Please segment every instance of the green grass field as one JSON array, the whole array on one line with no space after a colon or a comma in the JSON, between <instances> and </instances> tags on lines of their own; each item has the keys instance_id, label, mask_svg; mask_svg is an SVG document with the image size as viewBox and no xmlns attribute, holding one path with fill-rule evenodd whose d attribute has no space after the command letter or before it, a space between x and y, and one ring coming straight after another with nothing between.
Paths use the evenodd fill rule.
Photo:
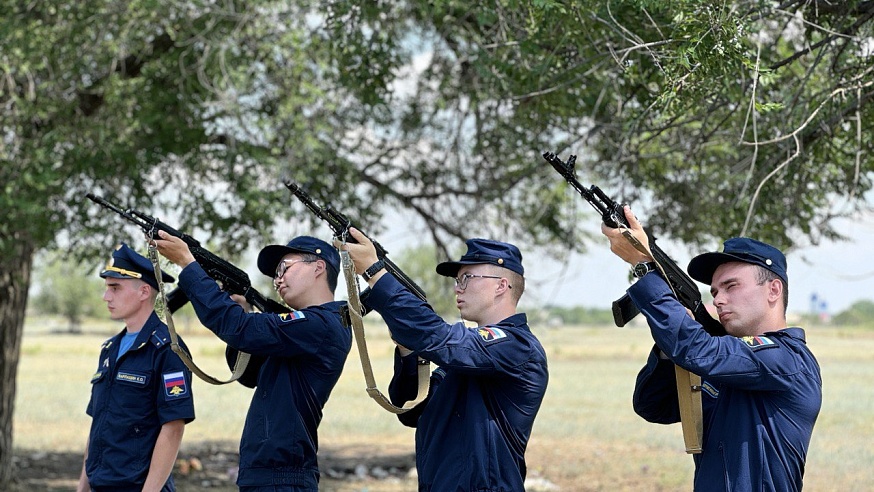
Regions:
<instances>
[{"instance_id":1,"label":"green grass field","mask_svg":"<svg viewBox=\"0 0 874 492\"><path fill-rule=\"evenodd\" d=\"M550 380L547 395L537 419L527 454L529 475L544 478L566 491L690 491L693 459L684 453L679 425L661 426L644 422L630 409L634 379L652 345L646 328L561 328L536 331L549 356ZM870 382L874 377L874 330L825 328L808 329L808 341L821 364L824 381L824 404L813 438L805 475L806 491L869 491L874 480L874 395ZM19 370L13 442L17 452L56 451L82 452L91 420L83 413L89 397L89 379L96 367L100 343L121 327L103 322L88 323L84 335L52 334L56 321L32 318L26 325ZM345 371L325 410L320 432L320 448L326 452L351 454L413 453L413 430L403 426L367 396L358 356L354 344ZM204 442L226 442L232 450L238 442L251 391L237 384L213 386L196 379L194 383L197 419L186 428L182 452ZM229 373L223 362L223 344L199 326L182 332L196 362L209 373L223 378ZM369 326L368 345L379 385L385 392L390 377L392 345L383 327ZM414 490L414 482L370 482L343 486L324 483L323 491L385 491Z\"/></svg>"}]
</instances>

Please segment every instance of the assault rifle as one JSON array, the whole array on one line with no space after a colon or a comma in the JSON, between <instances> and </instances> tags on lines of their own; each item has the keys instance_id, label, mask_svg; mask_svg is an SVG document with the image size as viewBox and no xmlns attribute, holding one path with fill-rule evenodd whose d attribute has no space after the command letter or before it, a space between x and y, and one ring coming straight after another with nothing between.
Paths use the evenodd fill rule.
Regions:
<instances>
[{"instance_id":1,"label":"assault rifle","mask_svg":"<svg viewBox=\"0 0 874 492\"><path fill-rule=\"evenodd\" d=\"M378 404L391 413L398 414L404 413L415 407L427 397L430 387L430 373L429 362L418 356L417 360L417 394L415 398L406 402L403 406L396 406L377 387L366 343L362 317L367 314L367 310L360 301L369 293L369 288L362 293L358 293L357 277L352 269L351 258L347 251L341 251L342 267L350 300L340 310L341 317L346 325L351 327L358 349L366 384L366 391ZM319 207L301 187L288 180L285 185L311 212L328 224L336 238L342 241L357 242L349 233L351 222L347 217L330 206ZM417 297L427 303L424 291L391 261L387 257L388 252L377 242L371 239L379 259L383 261L386 270Z\"/></svg>"},{"instance_id":2,"label":"assault rifle","mask_svg":"<svg viewBox=\"0 0 874 492\"><path fill-rule=\"evenodd\" d=\"M182 239L188 246L192 254L199 264L210 277L219 283L224 292L243 296L248 302L262 312L269 313L281 313L288 312L289 308L263 295L254 288L246 272L206 249L194 238L173 228L156 218L134 209L123 209L94 194L88 193L87 198L119 215L142 229L148 237L157 237L157 231L162 231ZM252 356L245 372L238 381L245 386L255 387L258 371L264 358ZM188 300L183 291L177 287L167 295L167 309L172 313L183 306ZM226 352L229 366L233 367L236 360L236 353L229 348Z\"/></svg>"},{"instance_id":3,"label":"assault rifle","mask_svg":"<svg viewBox=\"0 0 874 492\"><path fill-rule=\"evenodd\" d=\"M187 234L181 232L153 217L133 209L124 210L98 196L88 193L87 197L96 203L120 215L137 226L141 227L148 237L157 237L157 231L162 231L182 239L188 246L193 256L208 275L219 283L225 292L242 296L252 305L262 312L282 313L290 310L278 302L264 296L253 287L246 272L201 246L199 241Z\"/></svg>"},{"instance_id":4,"label":"assault rifle","mask_svg":"<svg viewBox=\"0 0 874 492\"><path fill-rule=\"evenodd\" d=\"M726 334L724 327L707 312L699 290L692 278L684 271L657 245L654 237L648 233L651 252L655 261L663 270L667 281L673 289L679 301L692 312L694 317L710 335L718 336ZM576 179L574 167L576 156L571 154L566 164L555 153L545 152L543 157L577 192L601 214L602 221L611 228L628 225L623 206L610 198L597 186L586 188ZM622 327L640 312L626 293L619 299L613 302L612 309L615 325Z\"/></svg>"},{"instance_id":5,"label":"assault rifle","mask_svg":"<svg viewBox=\"0 0 874 492\"><path fill-rule=\"evenodd\" d=\"M324 207L318 206L311 198L307 192L294 182L286 181L285 185L291 192L298 199L315 215L320 219L326 222L333 232L334 236L342 240L353 243L358 243L348 232L349 228L354 226L350 220L343 214L328 205ZM402 284L420 299L427 302L425 292L395 264L387 257L388 253L378 242L370 238L376 250L377 257L384 261L386 270L395 276L398 280Z\"/></svg>"},{"instance_id":6,"label":"assault rifle","mask_svg":"<svg viewBox=\"0 0 874 492\"><path fill-rule=\"evenodd\" d=\"M691 311L694 317L710 335L718 336L727 334L724 327L710 316L703 304L699 290L692 279L666 254L657 245L654 238L647 232L651 254L682 305ZM701 394L701 377L675 365L675 372L677 383L678 406L686 452L692 454L701 453L703 449L703 416ZM601 214L602 221L609 227L629 226L622 204L615 202L596 186L584 188L574 176L575 155L571 155L566 163L553 153L547 152L542 155L563 178L588 202ZM616 325L621 327L639 313L627 293L613 303L613 314Z\"/></svg>"}]
</instances>

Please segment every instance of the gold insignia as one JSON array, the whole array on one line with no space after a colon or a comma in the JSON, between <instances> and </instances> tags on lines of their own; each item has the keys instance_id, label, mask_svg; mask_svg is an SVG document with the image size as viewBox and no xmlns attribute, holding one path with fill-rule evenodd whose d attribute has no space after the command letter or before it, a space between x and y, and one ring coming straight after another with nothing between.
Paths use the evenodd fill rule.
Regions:
<instances>
[{"instance_id":1,"label":"gold insignia","mask_svg":"<svg viewBox=\"0 0 874 492\"><path fill-rule=\"evenodd\" d=\"M316 254L321 254L321 249L319 248L318 247L315 251Z\"/></svg>"},{"instance_id":2,"label":"gold insignia","mask_svg":"<svg viewBox=\"0 0 874 492\"><path fill-rule=\"evenodd\" d=\"M119 268L112 266L111 261L107 265L104 270L116 272L130 277L137 278L143 278L141 273Z\"/></svg>"},{"instance_id":3,"label":"gold insignia","mask_svg":"<svg viewBox=\"0 0 874 492\"><path fill-rule=\"evenodd\" d=\"M501 265L505 262L504 261L502 258L499 258L497 261L498 264Z\"/></svg>"},{"instance_id":4,"label":"gold insignia","mask_svg":"<svg viewBox=\"0 0 874 492\"><path fill-rule=\"evenodd\" d=\"M172 395L177 395L183 393L183 391L179 386L175 386L168 392Z\"/></svg>"}]
</instances>

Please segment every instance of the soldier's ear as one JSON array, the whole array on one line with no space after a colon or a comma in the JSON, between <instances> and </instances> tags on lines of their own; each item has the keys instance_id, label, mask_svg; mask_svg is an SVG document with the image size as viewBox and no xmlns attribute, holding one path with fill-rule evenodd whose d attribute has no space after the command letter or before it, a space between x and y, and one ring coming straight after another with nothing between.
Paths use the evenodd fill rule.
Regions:
<instances>
[{"instance_id":1,"label":"soldier's ear","mask_svg":"<svg viewBox=\"0 0 874 492\"><path fill-rule=\"evenodd\" d=\"M782 280L778 279L772 279L769 283L768 287L769 301L776 302L783 299L783 290L784 288Z\"/></svg>"}]
</instances>

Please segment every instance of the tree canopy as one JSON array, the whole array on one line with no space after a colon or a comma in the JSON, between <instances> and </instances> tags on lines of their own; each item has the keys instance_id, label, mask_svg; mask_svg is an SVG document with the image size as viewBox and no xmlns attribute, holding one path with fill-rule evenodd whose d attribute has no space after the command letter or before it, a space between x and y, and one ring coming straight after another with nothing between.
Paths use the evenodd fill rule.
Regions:
<instances>
[{"instance_id":1,"label":"tree canopy","mask_svg":"<svg viewBox=\"0 0 874 492\"><path fill-rule=\"evenodd\" d=\"M389 206L409 211L422 220L439 252L448 252L470 235L510 237L525 243L584 250L586 242L576 222L598 220L539 156L543 151L580 155L580 181L596 183L623 201L643 204L635 209L650 228L691 244L744 233L786 248L838 235L830 220L866 206L864 195L872 186L872 0L813 0L700 2L692 0L533 0L333 1L158 1L18 2L0 0L3 47L0 51L0 210L0 291L0 340L6 349L0 376L6 389L0 409L0 426L8 432L18 346L33 254L58 242L94 259L130 230L83 197L89 191L130 207L172 215L181 229L201 231L221 252L236 254L249 244L266 242L277 220L297 220L304 231L311 222L280 184L283 179L295 179L321 202L335 203L376 233Z\"/></svg>"},{"instance_id":2,"label":"tree canopy","mask_svg":"<svg viewBox=\"0 0 874 492\"><path fill-rule=\"evenodd\" d=\"M82 197L88 189L147 209L176 210L184 226L199 226L232 251L269 233L272 220L292 214L279 180L289 176L331 202L360 212L361 220L377 227L385 206L407 208L422 217L440 247L477 229L539 243L585 247L573 222L590 217L577 214L574 198L538 155L544 150L580 154L581 181L597 182L629 203L646 196L648 226L690 243L746 232L786 247L835 235L829 219L853 212L870 186L871 61L871 2L747 1L712 4L684 1L391 2L185 2L158 9L158 2L104 2L8 4L0 90L4 101L3 208L9 212L0 225L3 241L23 230L40 247L64 232L74 243L99 231L120 232Z\"/></svg>"}]
</instances>

